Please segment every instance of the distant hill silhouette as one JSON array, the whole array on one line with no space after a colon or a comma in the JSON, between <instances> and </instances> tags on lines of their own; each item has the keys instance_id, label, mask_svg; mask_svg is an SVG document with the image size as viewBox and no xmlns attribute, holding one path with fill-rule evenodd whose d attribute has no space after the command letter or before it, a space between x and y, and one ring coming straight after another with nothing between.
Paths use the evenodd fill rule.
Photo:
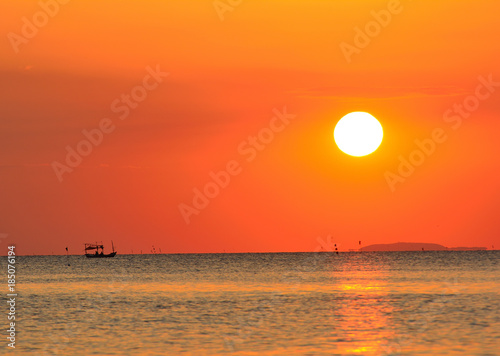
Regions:
<instances>
[{"instance_id":1,"label":"distant hill silhouette","mask_svg":"<svg viewBox=\"0 0 500 356\"><path fill-rule=\"evenodd\" d=\"M486 250L486 247L461 247L449 248L439 244L429 243L419 243L397 242L399 243L387 244L375 244L363 247L358 250L365 252L376 251L435 251L457 251L480 250Z\"/></svg>"}]
</instances>

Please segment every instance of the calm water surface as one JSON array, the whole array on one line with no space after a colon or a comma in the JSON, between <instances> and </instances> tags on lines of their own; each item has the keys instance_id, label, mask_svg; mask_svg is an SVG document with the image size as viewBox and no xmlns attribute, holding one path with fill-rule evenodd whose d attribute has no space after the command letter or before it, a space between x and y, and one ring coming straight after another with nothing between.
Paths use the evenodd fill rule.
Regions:
<instances>
[{"instance_id":1,"label":"calm water surface","mask_svg":"<svg viewBox=\"0 0 500 356\"><path fill-rule=\"evenodd\" d=\"M368 355L500 355L500 251L473 251L469 252L415 252L359 253L196 254L174 255L119 255L112 259L93 260L80 256L70 256L70 267L65 256L34 256L17 258L18 316L16 354L32 355ZM6 259L2 257L2 265L5 270ZM2 352L6 351L6 340Z\"/></svg>"}]
</instances>

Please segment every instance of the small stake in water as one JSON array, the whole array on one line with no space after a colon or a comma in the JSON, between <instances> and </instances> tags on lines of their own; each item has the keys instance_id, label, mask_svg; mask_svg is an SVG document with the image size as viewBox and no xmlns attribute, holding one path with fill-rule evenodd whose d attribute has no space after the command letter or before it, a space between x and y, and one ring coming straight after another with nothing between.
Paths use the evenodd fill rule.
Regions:
<instances>
[{"instance_id":1,"label":"small stake in water","mask_svg":"<svg viewBox=\"0 0 500 356\"><path fill-rule=\"evenodd\" d=\"M69 259L68 251L68 247L66 247L67 259L68 264L66 265L70 266Z\"/></svg>"}]
</instances>

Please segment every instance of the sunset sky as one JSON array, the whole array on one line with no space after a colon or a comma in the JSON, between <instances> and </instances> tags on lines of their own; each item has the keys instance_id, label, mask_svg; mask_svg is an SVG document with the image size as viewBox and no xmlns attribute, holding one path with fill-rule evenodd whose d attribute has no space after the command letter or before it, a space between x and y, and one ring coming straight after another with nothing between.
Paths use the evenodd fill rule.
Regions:
<instances>
[{"instance_id":1,"label":"sunset sky","mask_svg":"<svg viewBox=\"0 0 500 356\"><path fill-rule=\"evenodd\" d=\"M217 1L209 0L93 1L17 0L2 4L0 80L0 254L6 254L8 244L16 244L18 254L64 254L66 245L71 253L82 254L84 242L102 241L108 247L112 239L120 254L149 252L152 245L166 253L314 251L330 235L343 251L374 243L431 242L451 246L500 246L500 220L497 212L500 201L500 81L499 2L495 0L386 1L364 0L279 0ZM352 111L366 111L377 117L384 129L384 140L375 154L354 158L339 151L332 137L337 120ZM90 153L67 163L68 148ZM231 180L214 192L214 173ZM196 199L196 192L207 188L214 198ZM416 141L427 143L428 154L421 155ZM98 143L88 147L86 133ZM420 163L412 169L402 161ZM433 135L441 141L431 145Z\"/></svg>"}]
</instances>

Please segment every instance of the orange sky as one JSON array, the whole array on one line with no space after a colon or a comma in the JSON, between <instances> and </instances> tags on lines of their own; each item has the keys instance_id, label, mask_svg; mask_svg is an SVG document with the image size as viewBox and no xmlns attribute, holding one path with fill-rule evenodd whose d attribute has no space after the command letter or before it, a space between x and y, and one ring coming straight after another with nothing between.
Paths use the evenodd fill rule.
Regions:
<instances>
[{"instance_id":1,"label":"orange sky","mask_svg":"<svg viewBox=\"0 0 500 356\"><path fill-rule=\"evenodd\" d=\"M3 5L0 49L2 54L0 96L0 247L15 242L19 254L63 254L67 245L72 253L82 253L84 242L113 240L120 253L149 251L152 245L166 252L312 251L330 234L343 250L373 243L412 242L434 242L449 246L500 246L500 224L496 213L500 197L499 143L500 84L485 86L484 81L500 82L500 51L498 19L500 4L495 0L461 1L252 0L233 6L211 0L93 1L42 0L44 11L38 1L20 0ZM385 130L384 142L376 153L359 159L339 152L331 135L336 122L350 111L366 111L378 118ZM185 219L180 211L181 204L193 207L193 189L202 189L213 180L209 173L223 171L230 161L236 174L203 209ZM399 175L400 158L418 157L416 141L430 139L435 128L447 136L412 174L388 185L388 176ZM66 164L67 147L85 146L83 130L93 132L106 123L108 131L75 168ZM296 116L252 155L249 138L270 127L272 118L286 107L287 114ZM142 98L125 105L122 94ZM67 171L56 173L53 162L69 167ZM456 116L454 104L471 108ZM358 32L375 31L363 41ZM357 48L348 56L342 48ZM168 73L154 77L152 70ZM386 26L374 24L377 16Z\"/></svg>"}]
</instances>

